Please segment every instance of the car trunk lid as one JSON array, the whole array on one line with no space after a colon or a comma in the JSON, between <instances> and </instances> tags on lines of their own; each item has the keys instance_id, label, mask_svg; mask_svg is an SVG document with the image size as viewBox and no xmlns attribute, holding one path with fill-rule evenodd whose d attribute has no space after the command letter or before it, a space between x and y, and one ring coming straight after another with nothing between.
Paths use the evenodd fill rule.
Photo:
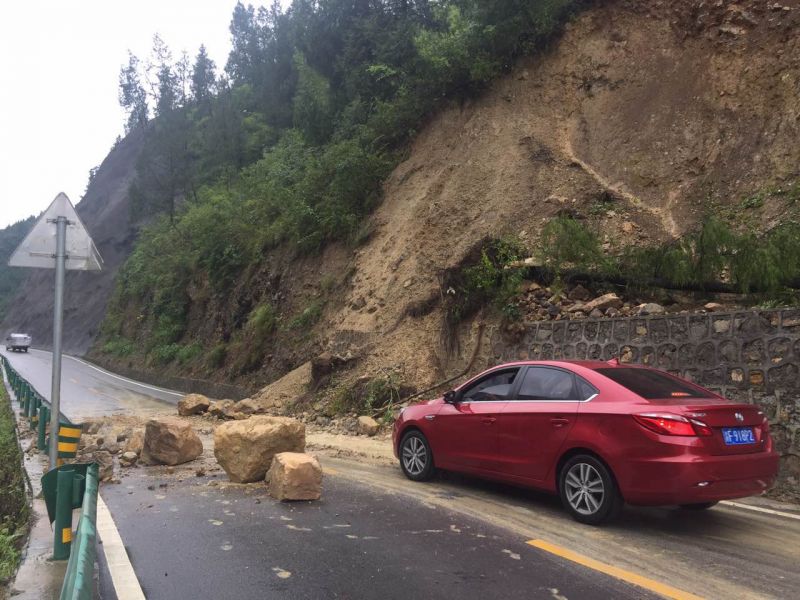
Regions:
<instances>
[{"instance_id":1,"label":"car trunk lid","mask_svg":"<svg viewBox=\"0 0 800 600\"><path fill-rule=\"evenodd\" d=\"M731 455L752 453L762 451L766 440L766 431L762 426L764 422L764 414L754 405L714 402L696 402L693 398L691 403L684 406L680 413L685 417L706 424L712 431L712 435L708 438L709 450L713 455Z\"/></svg>"}]
</instances>

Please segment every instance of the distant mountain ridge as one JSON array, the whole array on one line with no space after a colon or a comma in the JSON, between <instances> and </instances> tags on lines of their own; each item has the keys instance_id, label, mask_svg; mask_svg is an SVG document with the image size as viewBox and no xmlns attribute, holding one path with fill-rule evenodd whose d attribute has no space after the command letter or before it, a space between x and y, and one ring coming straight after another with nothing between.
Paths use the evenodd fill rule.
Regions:
<instances>
[{"instance_id":1,"label":"distant mountain ridge","mask_svg":"<svg viewBox=\"0 0 800 600\"><path fill-rule=\"evenodd\" d=\"M136 232L131 219L128 189L134 174L135 164L142 145L143 132L137 131L121 140L110 152L101 165L76 209L95 243L104 261L104 269L100 272L68 272L66 279L64 322L64 351L81 355L86 353L97 335L99 325L104 317L108 300L113 290L116 273L130 253L136 238ZM0 323L0 334L13 330L31 334L36 347L50 348L52 343L54 271L50 270L17 269L16 293L9 294L5 312ZM28 228L34 223L32 218L25 222Z\"/></svg>"}]
</instances>

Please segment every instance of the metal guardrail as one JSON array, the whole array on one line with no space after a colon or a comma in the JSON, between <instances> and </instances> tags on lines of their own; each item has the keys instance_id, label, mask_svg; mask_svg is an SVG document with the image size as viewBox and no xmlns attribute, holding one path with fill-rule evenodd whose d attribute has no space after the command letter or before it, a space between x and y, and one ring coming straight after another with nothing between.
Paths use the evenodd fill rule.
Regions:
<instances>
[{"instance_id":1,"label":"metal guardrail","mask_svg":"<svg viewBox=\"0 0 800 600\"><path fill-rule=\"evenodd\" d=\"M99 488L99 468L96 463L86 464L67 464L51 470L42 477L42 489L50 520L54 525L54 560L69 559L60 598L74 600L88 600L92 598L97 533L96 526L97 499ZM5 372L23 415L37 431L37 448L46 453L48 445L46 437L51 405L36 389L15 370L4 355L0 355L0 365ZM72 422L60 412L58 438L58 460L76 457L82 427ZM76 535L72 538L72 511L76 508L82 508Z\"/></svg>"},{"instance_id":2,"label":"metal guardrail","mask_svg":"<svg viewBox=\"0 0 800 600\"><path fill-rule=\"evenodd\" d=\"M96 523L98 490L99 486L98 467L97 463L93 463L86 469L85 484L85 490L81 507L81 514L75 538L72 543L72 548L59 600L91 600L93 593L93 576L96 554L97 527Z\"/></svg>"}]
</instances>

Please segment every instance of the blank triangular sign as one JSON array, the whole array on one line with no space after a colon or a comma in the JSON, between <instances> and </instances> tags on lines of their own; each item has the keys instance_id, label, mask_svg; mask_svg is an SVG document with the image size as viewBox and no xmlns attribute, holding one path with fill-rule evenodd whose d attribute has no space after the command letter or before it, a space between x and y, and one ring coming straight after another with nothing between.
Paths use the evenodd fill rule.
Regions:
<instances>
[{"instance_id":1,"label":"blank triangular sign","mask_svg":"<svg viewBox=\"0 0 800 600\"><path fill-rule=\"evenodd\" d=\"M73 205L64 193L59 193L52 203L39 218L33 228L12 255L8 264L14 267L55 268L56 242L57 229L55 221L60 216L66 217L68 221L66 232L66 269L71 270L101 270L103 261L85 227L78 216Z\"/></svg>"}]
</instances>

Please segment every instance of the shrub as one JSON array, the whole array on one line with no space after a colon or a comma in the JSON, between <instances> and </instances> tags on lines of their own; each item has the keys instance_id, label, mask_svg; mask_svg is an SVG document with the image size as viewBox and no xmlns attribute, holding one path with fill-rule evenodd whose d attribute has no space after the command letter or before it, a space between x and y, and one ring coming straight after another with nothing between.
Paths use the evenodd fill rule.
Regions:
<instances>
[{"instance_id":1,"label":"shrub","mask_svg":"<svg viewBox=\"0 0 800 600\"><path fill-rule=\"evenodd\" d=\"M277 313L274 306L270 303L264 303L252 310L248 318L247 327L253 334L259 344L266 340L266 338L276 330L278 321Z\"/></svg>"},{"instance_id":2,"label":"shrub","mask_svg":"<svg viewBox=\"0 0 800 600\"><path fill-rule=\"evenodd\" d=\"M135 350L135 345L133 341L120 337L114 337L105 342L102 348L102 351L117 357L124 357L133 354Z\"/></svg>"},{"instance_id":3,"label":"shrub","mask_svg":"<svg viewBox=\"0 0 800 600\"><path fill-rule=\"evenodd\" d=\"M154 346L149 353L150 362L155 365L160 366L166 365L174 361L181 350L182 346L176 343Z\"/></svg>"},{"instance_id":4,"label":"shrub","mask_svg":"<svg viewBox=\"0 0 800 600\"><path fill-rule=\"evenodd\" d=\"M558 277L565 269L574 269L591 272L607 269L609 265L606 260L597 235L591 231L581 222L573 218L564 216L552 220L545 225L541 234L539 250L543 258L544 265L552 269Z\"/></svg>"},{"instance_id":5,"label":"shrub","mask_svg":"<svg viewBox=\"0 0 800 600\"><path fill-rule=\"evenodd\" d=\"M312 326L320 319L325 303L322 299L318 299L313 301L297 316L289 322L288 328L293 329L306 329Z\"/></svg>"},{"instance_id":6,"label":"shrub","mask_svg":"<svg viewBox=\"0 0 800 600\"><path fill-rule=\"evenodd\" d=\"M227 344L222 343L215 346L208 355L208 365L210 368L217 369L223 366L227 357Z\"/></svg>"},{"instance_id":7,"label":"shrub","mask_svg":"<svg viewBox=\"0 0 800 600\"><path fill-rule=\"evenodd\" d=\"M176 355L176 359L179 364L183 365L189 362L201 354L202 354L202 346L198 343L192 343L192 344L181 346Z\"/></svg>"}]
</instances>

